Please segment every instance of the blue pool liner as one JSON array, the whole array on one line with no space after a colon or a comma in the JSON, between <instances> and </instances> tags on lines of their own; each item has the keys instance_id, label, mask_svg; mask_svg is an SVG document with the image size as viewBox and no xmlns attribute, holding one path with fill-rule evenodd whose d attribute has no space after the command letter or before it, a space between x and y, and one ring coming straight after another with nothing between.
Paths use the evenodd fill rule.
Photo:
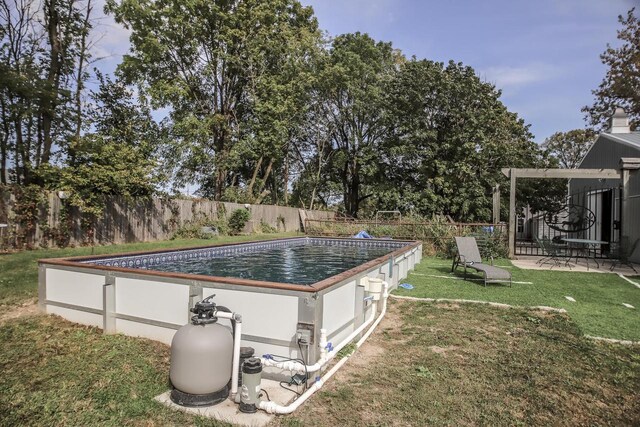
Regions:
<instances>
[{"instance_id":1,"label":"blue pool liner","mask_svg":"<svg viewBox=\"0 0 640 427\"><path fill-rule=\"evenodd\" d=\"M362 230L352 237L354 237L355 238L370 239L374 238L373 237L363 230Z\"/></svg>"},{"instance_id":2,"label":"blue pool liner","mask_svg":"<svg viewBox=\"0 0 640 427\"><path fill-rule=\"evenodd\" d=\"M409 290L415 289L414 288L414 286L410 284L407 283L403 283L398 286L404 289Z\"/></svg>"}]
</instances>

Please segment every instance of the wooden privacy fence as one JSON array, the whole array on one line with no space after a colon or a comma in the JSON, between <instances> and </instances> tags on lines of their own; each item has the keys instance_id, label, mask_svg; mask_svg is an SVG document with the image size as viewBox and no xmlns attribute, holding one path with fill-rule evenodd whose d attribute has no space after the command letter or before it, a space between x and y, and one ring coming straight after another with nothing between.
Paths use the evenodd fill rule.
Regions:
<instances>
[{"instance_id":1,"label":"wooden privacy fence","mask_svg":"<svg viewBox=\"0 0 640 427\"><path fill-rule=\"evenodd\" d=\"M129 201L119 197L108 197L105 210L95 223L94 232L95 244L111 244L163 240L171 238L177 230L187 224L195 224L218 220L220 214L228 218L235 209L246 209L244 204L221 202L204 199L185 199L153 198ZM61 229L65 230L65 245L81 245L87 243L87 231L82 225L82 213L76 208L64 207L64 200L60 199L57 193L50 192L44 195L44 200L33 209L33 218L25 219L25 215L16 204L16 197L8 191L0 191L0 224L8 224L2 231L0 246L17 247L30 247L60 245L59 233ZM305 211L290 207L270 205L248 205L252 216L244 232L260 231L264 223L281 232L302 231L303 219L332 219L335 213L328 211Z\"/></svg>"}]
</instances>

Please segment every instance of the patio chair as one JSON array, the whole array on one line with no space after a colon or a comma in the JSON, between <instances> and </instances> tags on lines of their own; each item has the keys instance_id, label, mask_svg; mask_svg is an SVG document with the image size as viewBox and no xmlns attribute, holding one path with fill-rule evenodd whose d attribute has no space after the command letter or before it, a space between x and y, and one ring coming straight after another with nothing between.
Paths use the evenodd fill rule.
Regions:
<instances>
[{"instance_id":1,"label":"patio chair","mask_svg":"<svg viewBox=\"0 0 640 427\"><path fill-rule=\"evenodd\" d=\"M510 272L504 269L493 266L493 259L491 259L491 265L483 264L475 237L455 237L455 241L457 249L457 253L454 257L452 267L452 272L461 264L464 268L465 279L467 276L467 267L471 268L483 274L484 278L484 286L491 282L502 282L509 281L509 286L512 286L512 277Z\"/></svg>"},{"instance_id":2,"label":"patio chair","mask_svg":"<svg viewBox=\"0 0 640 427\"><path fill-rule=\"evenodd\" d=\"M535 262L541 266L549 263L553 263L550 268L551 269L555 266L560 266L561 262L560 257L561 251L566 250L566 245L560 245L554 244L552 240L545 237L540 238L536 235L534 237L537 243L542 250L543 254L543 258ZM569 263L565 261L565 265L570 267Z\"/></svg>"},{"instance_id":3,"label":"patio chair","mask_svg":"<svg viewBox=\"0 0 640 427\"><path fill-rule=\"evenodd\" d=\"M622 237L620 242L611 242L609 255L613 260L610 269L612 272L617 265L625 265L631 267L637 275L638 272L631 262L630 258L637 248L640 242L638 238L630 248L629 244L629 240L627 236Z\"/></svg>"}]
</instances>

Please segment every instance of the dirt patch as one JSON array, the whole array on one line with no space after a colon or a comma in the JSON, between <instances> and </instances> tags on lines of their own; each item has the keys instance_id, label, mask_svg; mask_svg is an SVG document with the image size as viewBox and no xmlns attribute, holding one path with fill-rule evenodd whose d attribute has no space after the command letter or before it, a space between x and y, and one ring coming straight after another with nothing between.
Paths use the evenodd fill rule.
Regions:
<instances>
[{"instance_id":1,"label":"dirt patch","mask_svg":"<svg viewBox=\"0 0 640 427\"><path fill-rule=\"evenodd\" d=\"M33 316L39 314L37 299L34 298L17 305L13 308L8 311L1 314L0 317L0 323L10 320L22 317L29 316Z\"/></svg>"},{"instance_id":2,"label":"dirt patch","mask_svg":"<svg viewBox=\"0 0 640 427\"><path fill-rule=\"evenodd\" d=\"M448 310L456 310L460 308L460 305L457 303L453 303L440 302L436 303L436 305L438 308Z\"/></svg>"},{"instance_id":3,"label":"dirt patch","mask_svg":"<svg viewBox=\"0 0 640 427\"><path fill-rule=\"evenodd\" d=\"M446 357L448 351L456 350L459 347L455 346L442 347L435 345L427 347L429 350L437 354L439 354Z\"/></svg>"}]
</instances>

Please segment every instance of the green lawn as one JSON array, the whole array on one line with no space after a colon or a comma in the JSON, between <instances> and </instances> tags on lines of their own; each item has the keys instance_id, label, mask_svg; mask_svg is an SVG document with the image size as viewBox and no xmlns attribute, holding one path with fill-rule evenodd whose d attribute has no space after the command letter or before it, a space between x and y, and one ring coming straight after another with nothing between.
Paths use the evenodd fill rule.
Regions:
<instances>
[{"instance_id":1,"label":"green lawn","mask_svg":"<svg viewBox=\"0 0 640 427\"><path fill-rule=\"evenodd\" d=\"M105 246L69 248L61 249L56 248L26 251L10 254L0 255L0 313L9 309L14 305L29 298L37 297L37 260L45 258L55 258L88 255L93 254L107 254L146 250L164 249L195 246L253 240L273 239L283 237L292 237L297 233L280 233L278 234L267 234L243 236L222 236L210 239L182 239L154 242L125 244Z\"/></svg>"},{"instance_id":2,"label":"green lawn","mask_svg":"<svg viewBox=\"0 0 640 427\"><path fill-rule=\"evenodd\" d=\"M168 390L169 347L157 342L118 335L104 335L101 330L71 323L54 316L40 315L10 320L0 326L0 426L94 426L98 425L119 426L127 425L152 426L181 425L205 425L216 426L227 425L195 417L169 409L155 402L152 398Z\"/></svg>"},{"instance_id":3,"label":"green lawn","mask_svg":"<svg viewBox=\"0 0 640 427\"><path fill-rule=\"evenodd\" d=\"M405 281L415 286L413 290L398 289L395 294L418 297L467 299L489 301L522 306L537 306L541 305L566 309L583 334L617 339L640 340L640 290L614 274L606 274L556 271L550 270L526 270L515 267L507 260L496 260L496 266L506 266L512 273L514 282L531 282L531 284L516 283L510 288L502 284L489 284L486 288L478 281L454 280L463 277L461 268L457 274L451 274L451 262L445 259L425 258L421 262ZM631 304L635 309L625 308L622 303ZM576 303L566 300L565 295L575 299Z\"/></svg>"},{"instance_id":4,"label":"green lawn","mask_svg":"<svg viewBox=\"0 0 640 427\"><path fill-rule=\"evenodd\" d=\"M283 427L316 426L569 426L638 426L640 422L640 353L633 347L598 343L584 338L566 315L515 309L508 310L469 304L442 304L391 300L387 316L368 340L327 384L293 415L277 418L276 425Z\"/></svg>"}]
</instances>

